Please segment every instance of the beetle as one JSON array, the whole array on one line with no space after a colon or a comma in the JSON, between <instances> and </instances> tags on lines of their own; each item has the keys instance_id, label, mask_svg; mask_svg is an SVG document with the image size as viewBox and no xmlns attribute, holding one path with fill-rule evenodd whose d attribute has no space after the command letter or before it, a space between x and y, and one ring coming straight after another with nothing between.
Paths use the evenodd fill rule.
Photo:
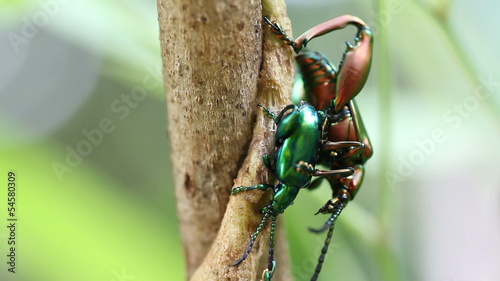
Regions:
<instances>
[{"instance_id":1,"label":"beetle","mask_svg":"<svg viewBox=\"0 0 500 281\"><path fill-rule=\"evenodd\" d=\"M326 131L328 139L323 143L317 163L322 164L331 169L353 168L355 173L348 175L328 175L314 180L308 189L315 189L325 177L328 180L332 189L332 198L315 213L332 214L321 229L308 229L317 233L329 230L311 281L317 280L330 242L336 220L349 201L353 199L361 185L364 173L364 163L373 155L373 149L365 129L354 98L362 89L367 79L371 65L373 45L373 35L370 29L362 19L349 15L343 15L316 26L307 31L294 40L287 36L278 23L270 21L266 16L264 19L278 37L293 48L297 54L296 59L299 70L294 88L293 95L294 103L298 100L308 100L317 110L322 110L328 119ZM308 42L314 38L345 27L352 24L358 28L354 45L346 42L347 47L337 70L325 56L316 52L301 52Z\"/></svg>"},{"instance_id":2,"label":"beetle","mask_svg":"<svg viewBox=\"0 0 500 281\"><path fill-rule=\"evenodd\" d=\"M332 169L339 169L349 167L354 169L354 173L350 175L326 175L325 177L316 179L311 185L310 189L317 187L323 179L327 179L332 189L332 199L328 200L325 205L320 208L316 214L320 213L325 214L331 214L331 216L320 229L315 229L309 228L310 231L319 233L329 229L325 243L322 249L312 280L316 280L320 272L333 232L335 222L338 217L349 201L353 200L362 184L364 173L364 163L373 155L373 150L362 121L358 109L354 100L350 100L344 107L342 111L335 116L330 124L328 139L322 149L325 152L318 162Z\"/></svg>"},{"instance_id":3,"label":"beetle","mask_svg":"<svg viewBox=\"0 0 500 281\"><path fill-rule=\"evenodd\" d=\"M318 111L309 103L302 101L297 105L293 104L287 106L277 115L267 108L261 105L264 113L276 123L275 149L273 158L267 154L263 156L264 163L278 179L278 184L271 184L263 183L248 187L242 186L232 189L232 194L256 189L263 190L271 189L273 193L271 202L261 210L264 215L256 230L251 236L248 246L241 258L231 265L236 266L241 264L248 256L258 235L269 218L271 219L271 227L269 243L269 256L268 265L263 274L263 280L271 280L277 264L274 258L274 240L276 221L277 216L285 211L294 201L300 190L309 187L313 176L340 175L351 175L354 171L351 167L333 170L319 170L315 168L319 153L326 137L326 128L328 120L322 111Z\"/></svg>"}]
</instances>

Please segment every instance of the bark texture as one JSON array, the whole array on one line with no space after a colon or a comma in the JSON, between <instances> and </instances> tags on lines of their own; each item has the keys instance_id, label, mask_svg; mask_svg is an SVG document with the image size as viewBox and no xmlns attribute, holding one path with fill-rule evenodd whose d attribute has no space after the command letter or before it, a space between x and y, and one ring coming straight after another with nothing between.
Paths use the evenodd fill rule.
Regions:
<instances>
[{"instance_id":1,"label":"bark texture","mask_svg":"<svg viewBox=\"0 0 500 281\"><path fill-rule=\"evenodd\" d=\"M178 214L186 259L188 277L192 280L257 280L266 265L268 246L269 226L264 229L254 245L254 249L246 261L236 267L229 266L242 255L262 216L258 211L269 201L269 195L261 191L244 192L235 196L229 196L232 186L247 186L270 181L267 170L263 165L261 157L266 153L272 153L274 133L272 122L259 111L256 105L261 103L277 111L290 102L291 84L293 77L293 62L292 49L273 37L267 26L262 25L263 14L276 19L289 31L284 2L239 1L235 0L205 1L194 0L158 0L160 31L169 127L168 131L171 142L174 180ZM278 229L276 260L279 262L275 280L291 280L289 269L288 252L283 229Z\"/></svg>"}]
</instances>

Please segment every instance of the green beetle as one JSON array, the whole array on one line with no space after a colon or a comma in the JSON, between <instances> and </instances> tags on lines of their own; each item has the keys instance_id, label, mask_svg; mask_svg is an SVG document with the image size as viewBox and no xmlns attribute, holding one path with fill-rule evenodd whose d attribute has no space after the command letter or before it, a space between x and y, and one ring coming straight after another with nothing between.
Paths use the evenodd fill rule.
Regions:
<instances>
[{"instance_id":1,"label":"green beetle","mask_svg":"<svg viewBox=\"0 0 500 281\"><path fill-rule=\"evenodd\" d=\"M333 192L333 198L320 208L317 213L332 214L321 229L309 229L314 232L322 232L329 229L326 239L313 276L311 280L315 281L319 275L331 238L336 220L349 201L353 199L361 185L364 173L364 163L373 155L373 150L354 99L364 86L370 71L373 46L373 35L370 29L362 19L349 15L344 15L313 27L295 40L291 39L277 23L264 18L276 35L287 44L291 46L297 54L296 59L299 70L292 95L294 102L305 100L309 101L317 110L322 110L328 120L326 130L327 138L320 150L318 163L332 169L352 168L355 172L350 175L335 174L315 179L308 189L316 188L324 178L328 179ZM345 27L352 24L358 28L354 45L346 42L347 48L344 53L338 69L321 53L313 52L301 52L308 42L314 38Z\"/></svg>"},{"instance_id":2,"label":"green beetle","mask_svg":"<svg viewBox=\"0 0 500 281\"><path fill-rule=\"evenodd\" d=\"M232 189L232 194L255 189L265 190L272 189L273 193L271 203L265 206L261 211L264 215L258 227L252 235L248 246L241 258L231 265L236 266L245 260L250 252L257 237L267 220L271 217L271 230L269 244L269 259L268 266L263 275L263 280L271 280L276 266L274 258L274 240L276 217L292 204L301 189L309 187L313 176L320 176L338 174L348 175L354 172L352 168L325 171L315 169L319 150L323 144L328 120L323 112L317 110L304 100L297 105L288 105L277 115L261 105L265 114L277 124L275 143L275 151L273 159L268 155L263 156L264 163L276 176L279 182L275 184L264 183L248 187L243 186Z\"/></svg>"}]
</instances>

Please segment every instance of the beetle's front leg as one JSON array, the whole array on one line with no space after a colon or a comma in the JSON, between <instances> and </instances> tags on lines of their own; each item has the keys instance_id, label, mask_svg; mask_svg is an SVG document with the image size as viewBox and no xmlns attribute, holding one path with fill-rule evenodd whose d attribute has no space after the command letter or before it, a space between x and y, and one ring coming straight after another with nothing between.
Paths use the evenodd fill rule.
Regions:
<instances>
[{"instance_id":1,"label":"beetle's front leg","mask_svg":"<svg viewBox=\"0 0 500 281\"><path fill-rule=\"evenodd\" d=\"M259 184L257 185L256 185L248 187L243 186L237 187L232 189L231 194L234 195L240 192L244 191L248 191L256 189L263 190L265 191L266 190L270 188L272 188L276 185L268 184Z\"/></svg>"},{"instance_id":2,"label":"beetle's front leg","mask_svg":"<svg viewBox=\"0 0 500 281\"><path fill-rule=\"evenodd\" d=\"M301 48L297 48L293 39L289 37L279 24L275 21L270 20L266 17L263 18L270 27L272 32L281 40L282 40L288 45L292 46L292 47L296 53L300 53Z\"/></svg>"},{"instance_id":3,"label":"beetle's front leg","mask_svg":"<svg viewBox=\"0 0 500 281\"><path fill-rule=\"evenodd\" d=\"M266 154L262 156L264 164L271 172L271 173L276 174L274 167L274 162L272 158L271 158L269 154Z\"/></svg>"},{"instance_id":4,"label":"beetle's front leg","mask_svg":"<svg viewBox=\"0 0 500 281\"><path fill-rule=\"evenodd\" d=\"M283 118L283 116L291 110L293 110L297 107L296 106L292 104L287 106L277 115L274 113L268 108L261 104L258 104L257 106L262 108L263 113L269 118L273 120L276 124L279 124L281 119Z\"/></svg>"},{"instance_id":5,"label":"beetle's front leg","mask_svg":"<svg viewBox=\"0 0 500 281\"><path fill-rule=\"evenodd\" d=\"M276 123L276 118L277 118L276 114L273 113L270 109L259 103L257 106L262 108L263 113L269 118L274 120Z\"/></svg>"}]
</instances>

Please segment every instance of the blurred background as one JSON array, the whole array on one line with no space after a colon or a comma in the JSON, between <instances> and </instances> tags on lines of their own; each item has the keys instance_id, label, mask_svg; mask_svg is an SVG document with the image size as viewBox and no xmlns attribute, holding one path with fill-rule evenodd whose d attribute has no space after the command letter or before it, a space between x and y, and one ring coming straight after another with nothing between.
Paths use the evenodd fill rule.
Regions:
<instances>
[{"instance_id":1,"label":"blurred background","mask_svg":"<svg viewBox=\"0 0 500 281\"><path fill-rule=\"evenodd\" d=\"M73 280L184 280L184 260L178 229L169 155L156 6L156 1L120 0L107 1L19 0L0 0L0 183L0 280L44 281ZM315 25L342 14L352 14L363 18L373 29L375 36L375 56L369 80L357 100L376 153L366 166L367 174L361 191L339 219L320 280L437 280L441 281L500 280L500 195L499 150L496 146L500 139L500 80L497 30L500 1L482 1L480 6L470 1L393 0L376 1L292 1L287 2L295 37ZM303 192L285 215L292 254L293 272L296 280L310 280L325 236L309 233L306 228L321 226L326 218L312 215L331 195L327 186L313 192ZM8 239L7 184L10 170L16 174L16 274L7 272ZM337 64L345 48L344 40L352 40L355 29L347 29L314 41L307 47L324 53Z\"/></svg>"}]
</instances>

